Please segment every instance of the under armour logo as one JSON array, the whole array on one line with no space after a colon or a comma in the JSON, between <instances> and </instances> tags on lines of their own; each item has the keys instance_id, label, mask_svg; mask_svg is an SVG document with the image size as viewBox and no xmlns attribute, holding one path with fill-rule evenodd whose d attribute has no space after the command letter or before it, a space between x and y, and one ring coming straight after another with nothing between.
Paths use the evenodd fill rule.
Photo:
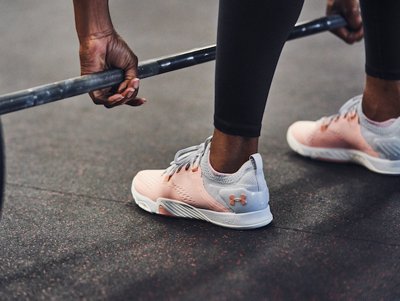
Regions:
<instances>
[{"instance_id":1,"label":"under armour logo","mask_svg":"<svg viewBox=\"0 0 400 301\"><path fill-rule=\"evenodd\" d=\"M229 198L231 207L232 206L234 206L236 202L240 202L242 205L242 206L246 205L247 201L246 200L246 196L245 194L241 194L239 198L235 197L234 195L230 195Z\"/></svg>"}]
</instances>

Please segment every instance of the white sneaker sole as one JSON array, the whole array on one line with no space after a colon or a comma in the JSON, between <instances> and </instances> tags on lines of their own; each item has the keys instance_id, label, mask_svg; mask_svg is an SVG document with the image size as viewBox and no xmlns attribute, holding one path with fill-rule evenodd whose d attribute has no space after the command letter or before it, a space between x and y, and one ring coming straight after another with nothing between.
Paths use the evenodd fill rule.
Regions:
<instances>
[{"instance_id":1,"label":"white sneaker sole","mask_svg":"<svg viewBox=\"0 0 400 301\"><path fill-rule=\"evenodd\" d=\"M197 208L183 202L175 200L160 198L155 202L145 196L142 195L136 191L132 183L131 189L135 202L139 207L148 212L153 213L171 216L203 220L219 226L236 229L253 229L262 227L268 225L273 219L269 206L263 210L252 212L238 214L234 213L219 212Z\"/></svg>"},{"instance_id":2,"label":"white sneaker sole","mask_svg":"<svg viewBox=\"0 0 400 301\"><path fill-rule=\"evenodd\" d=\"M341 162L352 162L361 165L374 172L382 174L393 175L400 175L400 160L389 160L373 157L363 152L355 150L347 149L326 148L312 147L301 144L295 139L291 132L291 127L288 128L287 135L287 141L292 150L303 156L309 157L314 159Z\"/></svg>"}]
</instances>

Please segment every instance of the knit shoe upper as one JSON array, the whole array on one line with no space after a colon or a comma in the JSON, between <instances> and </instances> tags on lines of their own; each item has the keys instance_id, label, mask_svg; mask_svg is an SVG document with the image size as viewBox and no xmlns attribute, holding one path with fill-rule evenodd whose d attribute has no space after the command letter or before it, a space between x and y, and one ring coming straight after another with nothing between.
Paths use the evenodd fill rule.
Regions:
<instances>
[{"instance_id":1,"label":"knit shoe upper","mask_svg":"<svg viewBox=\"0 0 400 301\"><path fill-rule=\"evenodd\" d=\"M287 134L287 138L289 145L293 150L302 155L318 159L346 162L354 162L363 165L373 171L388 174L400 174L400 117L380 126L371 123L362 112L361 104L362 96L360 95L351 99L343 105L338 114L328 117L324 117L317 121L300 121L296 122L289 127Z\"/></svg>"}]
</instances>

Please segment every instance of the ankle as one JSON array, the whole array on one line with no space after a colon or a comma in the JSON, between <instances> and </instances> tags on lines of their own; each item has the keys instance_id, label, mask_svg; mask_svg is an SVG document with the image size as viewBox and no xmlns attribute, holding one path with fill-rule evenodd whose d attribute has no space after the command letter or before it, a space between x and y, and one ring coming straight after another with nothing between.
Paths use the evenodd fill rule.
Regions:
<instances>
[{"instance_id":1,"label":"ankle","mask_svg":"<svg viewBox=\"0 0 400 301\"><path fill-rule=\"evenodd\" d=\"M391 119L400 117L400 81L391 81L367 76L366 80L366 84L363 96L362 107L363 113L370 119L374 121L381 122Z\"/></svg>"},{"instance_id":2,"label":"ankle","mask_svg":"<svg viewBox=\"0 0 400 301\"><path fill-rule=\"evenodd\" d=\"M251 138L224 134L215 128L211 145L210 154L210 163L214 170L223 173L233 173L240 169L240 168L245 162L249 160L250 155L258 152L258 138Z\"/></svg>"}]
</instances>

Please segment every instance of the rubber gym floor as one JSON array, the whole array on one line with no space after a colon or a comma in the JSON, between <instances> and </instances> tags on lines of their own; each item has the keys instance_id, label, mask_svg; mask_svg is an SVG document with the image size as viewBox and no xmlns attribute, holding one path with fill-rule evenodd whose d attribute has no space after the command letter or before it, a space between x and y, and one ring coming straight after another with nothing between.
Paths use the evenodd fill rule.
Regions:
<instances>
[{"instance_id":1,"label":"rubber gym floor","mask_svg":"<svg viewBox=\"0 0 400 301\"><path fill-rule=\"evenodd\" d=\"M286 128L296 120L312 120L335 113L347 99L362 92L364 63L363 44L349 46L327 33L290 42L285 46L270 94L259 150L263 154L265 172L270 191L274 222L269 226L255 231L237 231L220 228L204 222L169 218L148 214L135 205L130 194L131 179L141 169L166 168L177 150L201 142L212 133L214 62L143 80L140 92L149 102L141 108L121 107L110 110L94 105L86 95L3 116L7 171L4 212L0 226L0 300L310 300L400 300L400 178L374 174L359 166L318 162L302 158L291 152L285 140ZM10 92L79 75L78 44L73 24L72 1L55 0L31 1L0 1L0 94ZM191 1L162 0L142 1L115 0L110 2L114 25L142 60L212 44L215 40L218 2L213 0ZM324 15L324 1L306 1L300 20L308 20Z\"/></svg>"}]
</instances>

